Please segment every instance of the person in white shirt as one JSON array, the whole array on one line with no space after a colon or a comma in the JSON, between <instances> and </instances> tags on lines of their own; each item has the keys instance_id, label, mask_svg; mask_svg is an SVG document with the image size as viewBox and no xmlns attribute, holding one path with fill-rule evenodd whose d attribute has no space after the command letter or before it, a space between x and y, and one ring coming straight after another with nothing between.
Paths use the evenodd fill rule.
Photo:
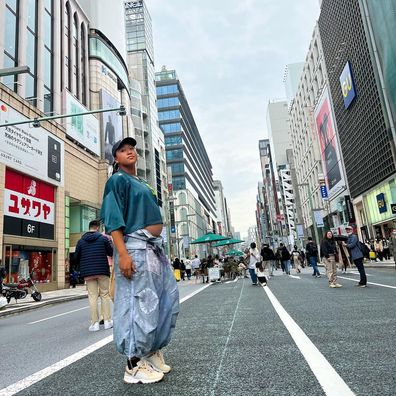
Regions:
<instances>
[{"instance_id":1,"label":"person in white shirt","mask_svg":"<svg viewBox=\"0 0 396 396\"><path fill-rule=\"evenodd\" d=\"M191 262L192 271L195 276L196 283L199 280L200 272L201 261L200 260L196 254L195 257Z\"/></svg>"},{"instance_id":2,"label":"person in white shirt","mask_svg":"<svg viewBox=\"0 0 396 396\"><path fill-rule=\"evenodd\" d=\"M249 254L248 252L249 258L249 271L252 282L253 285L257 285L256 264L257 263L261 261L261 257L259 252L254 242L253 241L250 245Z\"/></svg>"},{"instance_id":3,"label":"person in white shirt","mask_svg":"<svg viewBox=\"0 0 396 396\"><path fill-rule=\"evenodd\" d=\"M191 276L192 266L191 261L188 256L185 260L185 269L188 280L190 280Z\"/></svg>"}]
</instances>

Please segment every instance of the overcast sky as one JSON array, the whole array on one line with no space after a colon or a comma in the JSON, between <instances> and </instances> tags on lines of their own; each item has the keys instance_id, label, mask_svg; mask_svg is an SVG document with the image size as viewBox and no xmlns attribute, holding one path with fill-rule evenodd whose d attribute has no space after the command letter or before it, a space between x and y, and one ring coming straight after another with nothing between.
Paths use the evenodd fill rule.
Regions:
<instances>
[{"instance_id":1,"label":"overcast sky","mask_svg":"<svg viewBox=\"0 0 396 396\"><path fill-rule=\"evenodd\" d=\"M268 100L286 98L283 79L286 64L305 60L314 26L319 14L319 0L213 0L209 1L189 0L146 0L153 22L156 71L160 70L163 65L177 72L213 167L214 178L222 181L235 229L245 235L249 226L255 225L255 207L257 184L261 177L258 147L258 140L267 137L266 110Z\"/></svg>"}]
</instances>

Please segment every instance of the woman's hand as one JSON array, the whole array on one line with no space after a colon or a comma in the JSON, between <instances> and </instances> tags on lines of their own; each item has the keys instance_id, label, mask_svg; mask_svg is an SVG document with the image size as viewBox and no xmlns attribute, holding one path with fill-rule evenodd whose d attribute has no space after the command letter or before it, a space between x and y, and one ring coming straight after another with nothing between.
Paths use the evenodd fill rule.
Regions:
<instances>
[{"instance_id":1,"label":"woman's hand","mask_svg":"<svg viewBox=\"0 0 396 396\"><path fill-rule=\"evenodd\" d=\"M119 256L119 268L122 275L128 279L131 279L133 274L136 272L136 268L131 257L127 254L123 254Z\"/></svg>"}]
</instances>

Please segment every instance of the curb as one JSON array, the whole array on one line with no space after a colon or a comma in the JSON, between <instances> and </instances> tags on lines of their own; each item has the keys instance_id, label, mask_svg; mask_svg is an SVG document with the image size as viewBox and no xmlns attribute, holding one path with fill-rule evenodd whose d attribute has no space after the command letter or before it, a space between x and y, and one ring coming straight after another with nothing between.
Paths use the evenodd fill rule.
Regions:
<instances>
[{"instance_id":1,"label":"curb","mask_svg":"<svg viewBox=\"0 0 396 396\"><path fill-rule=\"evenodd\" d=\"M51 300L45 301L45 300L41 303L37 305L32 304L28 306L12 308L9 310L1 310L0 313L0 319L7 316L19 314L19 313L28 311L38 309L45 306L57 304L70 301L83 299L89 297L86 295L77 295L73 296L69 296L61 297Z\"/></svg>"}]
</instances>

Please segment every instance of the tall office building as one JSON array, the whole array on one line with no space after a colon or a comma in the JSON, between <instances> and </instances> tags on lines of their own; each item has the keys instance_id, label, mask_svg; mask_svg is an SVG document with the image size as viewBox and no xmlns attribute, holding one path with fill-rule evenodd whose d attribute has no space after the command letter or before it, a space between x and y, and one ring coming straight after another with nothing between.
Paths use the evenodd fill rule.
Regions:
<instances>
[{"instance_id":1,"label":"tall office building","mask_svg":"<svg viewBox=\"0 0 396 396\"><path fill-rule=\"evenodd\" d=\"M146 179L156 190L159 203L162 207L163 199L166 194L166 168L164 138L163 134L158 125L158 119L156 103L155 72L153 38L151 17L144 0L124 1L125 15L126 44L129 79L134 80L132 94L141 95L141 105L137 103L132 108L135 117L139 118L143 131L139 127L136 134L137 148L139 154L138 169L138 174ZM141 92L136 89L136 81L140 83ZM140 98L137 97L135 102L139 102Z\"/></svg>"},{"instance_id":2,"label":"tall office building","mask_svg":"<svg viewBox=\"0 0 396 396\"><path fill-rule=\"evenodd\" d=\"M353 201L357 223L364 238L389 235L390 230L393 226L392 206L395 202L396 190L395 170L396 172L394 121L389 104L391 96L392 76L396 67L394 63L395 57L384 58L385 50L388 55L392 54L392 43L381 48L382 44L392 42L393 31L387 27L387 22L394 23L394 2L390 1L379 2L352 0L347 2L340 0L322 0L319 27L329 79L329 88L334 105L334 109L350 192ZM372 24L374 39L371 44L365 25L371 11L373 16ZM380 42L379 52L376 57L369 45ZM387 79L381 81L380 67L388 72ZM370 6L363 11L359 3ZM380 15L386 16L383 21Z\"/></svg>"},{"instance_id":3,"label":"tall office building","mask_svg":"<svg viewBox=\"0 0 396 396\"><path fill-rule=\"evenodd\" d=\"M212 166L207 153L180 82L174 70L167 70L163 68L161 72L156 73L157 99L159 125L165 136L166 154L167 165L171 172L172 188L175 198L174 204L175 210L175 224L170 223L177 242L178 254L192 253L197 247L193 244L189 250L189 241L209 231L218 231L217 223L215 195L213 184Z\"/></svg>"}]
</instances>

